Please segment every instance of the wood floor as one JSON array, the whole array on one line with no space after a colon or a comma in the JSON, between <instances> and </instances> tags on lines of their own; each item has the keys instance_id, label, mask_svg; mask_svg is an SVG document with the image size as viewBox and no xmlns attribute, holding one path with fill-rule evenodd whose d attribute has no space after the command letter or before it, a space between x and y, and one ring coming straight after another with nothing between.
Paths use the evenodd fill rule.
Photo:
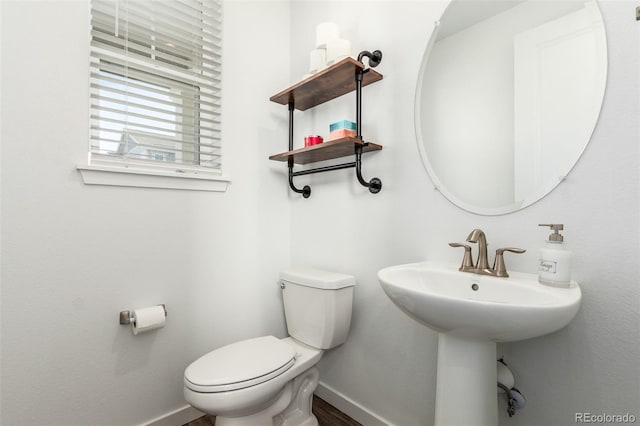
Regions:
<instances>
[{"instance_id":1,"label":"wood floor","mask_svg":"<svg viewBox=\"0 0 640 426\"><path fill-rule=\"evenodd\" d=\"M362 426L362 425L323 400L314 395L313 399L312 410L318 420L319 426ZM211 426L215 425L215 417L211 416L203 416L183 426Z\"/></svg>"},{"instance_id":2,"label":"wood floor","mask_svg":"<svg viewBox=\"0 0 640 426\"><path fill-rule=\"evenodd\" d=\"M318 420L319 426L362 426L361 424L337 409L325 401L314 395L313 399L312 410Z\"/></svg>"}]
</instances>

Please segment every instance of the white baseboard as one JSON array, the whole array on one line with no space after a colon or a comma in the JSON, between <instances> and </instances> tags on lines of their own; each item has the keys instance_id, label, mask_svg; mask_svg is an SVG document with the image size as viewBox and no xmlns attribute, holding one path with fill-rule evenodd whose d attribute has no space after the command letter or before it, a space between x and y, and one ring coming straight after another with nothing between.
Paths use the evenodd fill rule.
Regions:
<instances>
[{"instance_id":1,"label":"white baseboard","mask_svg":"<svg viewBox=\"0 0 640 426\"><path fill-rule=\"evenodd\" d=\"M186 404L185 406L142 424L139 426L178 426L183 425L205 415L205 414Z\"/></svg>"},{"instance_id":2,"label":"white baseboard","mask_svg":"<svg viewBox=\"0 0 640 426\"><path fill-rule=\"evenodd\" d=\"M316 395L360 423L367 426L395 426L390 422L325 384L320 382L315 392ZM140 426L178 426L183 425L204 415L205 414L188 405L141 424Z\"/></svg>"},{"instance_id":3,"label":"white baseboard","mask_svg":"<svg viewBox=\"0 0 640 426\"><path fill-rule=\"evenodd\" d=\"M315 391L317 396L360 423L367 426L395 426L390 422L342 394L323 383L321 381Z\"/></svg>"}]
</instances>

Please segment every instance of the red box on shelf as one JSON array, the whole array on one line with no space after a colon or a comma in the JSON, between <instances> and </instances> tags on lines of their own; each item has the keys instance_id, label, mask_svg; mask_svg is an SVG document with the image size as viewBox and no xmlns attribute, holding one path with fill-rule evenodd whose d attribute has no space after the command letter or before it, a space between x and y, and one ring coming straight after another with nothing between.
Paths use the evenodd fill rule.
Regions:
<instances>
[{"instance_id":1,"label":"red box on shelf","mask_svg":"<svg viewBox=\"0 0 640 426\"><path fill-rule=\"evenodd\" d=\"M304 146L307 147L312 146L323 143L323 138L320 136L316 135L312 135L304 138Z\"/></svg>"}]
</instances>

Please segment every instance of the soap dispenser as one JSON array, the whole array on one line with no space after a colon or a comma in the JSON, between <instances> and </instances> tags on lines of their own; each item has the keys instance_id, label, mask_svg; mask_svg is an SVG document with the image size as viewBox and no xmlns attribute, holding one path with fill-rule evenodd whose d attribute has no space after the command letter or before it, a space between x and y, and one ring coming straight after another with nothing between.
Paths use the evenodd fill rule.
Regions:
<instances>
[{"instance_id":1,"label":"soap dispenser","mask_svg":"<svg viewBox=\"0 0 640 426\"><path fill-rule=\"evenodd\" d=\"M565 248L564 237L560 233L564 228L564 224L541 224L538 226L548 226L553 232L549 235L549 239L545 242L545 246L540 251L538 272L539 282L541 283L558 287L569 287L571 280L571 252Z\"/></svg>"}]
</instances>

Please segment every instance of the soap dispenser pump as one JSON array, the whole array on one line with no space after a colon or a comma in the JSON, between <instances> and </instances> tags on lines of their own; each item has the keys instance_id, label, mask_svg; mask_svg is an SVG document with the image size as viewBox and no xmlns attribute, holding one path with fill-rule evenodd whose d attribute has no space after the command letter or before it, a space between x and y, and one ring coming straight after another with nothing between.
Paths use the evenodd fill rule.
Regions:
<instances>
[{"instance_id":1,"label":"soap dispenser pump","mask_svg":"<svg viewBox=\"0 0 640 426\"><path fill-rule=\"evenodd\" d=\"M560 287L569 287L571 282L571 252L565 249L564 238L560 233L564 228L564 224L539 224L539 226L544 226L549 227L553 231L545 243L545 247L541 248L540 252L538 272L539 282L545 284Z\"/></svg>"}]
</instances>

